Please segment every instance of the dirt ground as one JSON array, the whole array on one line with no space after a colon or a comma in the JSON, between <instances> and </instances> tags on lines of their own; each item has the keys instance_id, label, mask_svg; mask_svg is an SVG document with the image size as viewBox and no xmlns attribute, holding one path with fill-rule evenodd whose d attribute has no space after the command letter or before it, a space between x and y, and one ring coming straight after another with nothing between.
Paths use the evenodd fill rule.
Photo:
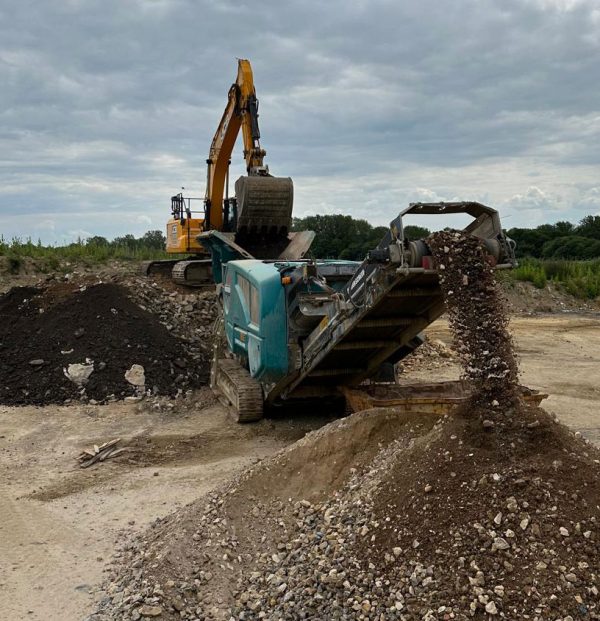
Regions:
<instances>
[{"instance_id":1,"label":"dirt ground","mask_svg":"<svg viewBox=\"0 0 600 621\"><path fill-rule=\"evenodd\" d=\"M515 339L521 372L520 379L522 384L550 395L541 404L547 411L557 414L564 423L583 434L587 438L600 445L600 416L599 412L600 398L600 316L596 314L577 315L573 314L554 314L528 317L513 317L509 327ZM409 379L431 381L457 379L459 375L459 365L449 362L436 369L413 370ZM429 338L438 339L451 346L451 338L448 325L442 318L425 330Z\"/></svg>"},{"instance_id":2,"label":"dirt ground","mask_svg":"<svg viewBox=\"0 0 600 621\"><path fill-rule=\"evenodd\" d=\"M146 527L154 520L191 501L220 483L233 472L273 453L330 420L326 415L241 426L233 422L221 406L213 403L207 407L185 407L180 403L172 410L157 412L142 404L114 404L103 406L0 407L0 608L5 619L80 620L93 603L95 589L102 578L103 568L120 537ZM96 467L80 469L75 458L82 449L118 437L129 451Z\"/></svg>"},{"instance_id":3,"label":"dirt ground","mask_svg":"<svg viewBox=\"0 0 600 621\"><path fill-rule=\"evenodd\" d=\"M237 426L204 390L195 402L177 401L175 408L156 410L145 404L114 404L103 406L0 407L0 606L6 619L80 620L92 609L104 568L116 544L176 508L194 500L226 479L231 473L273 453L332 419L325 413L308 418L266 421L250 426ZM600 445L598 370L600 366L600 316L564 314L514 318L511 324L521 361L522 383L550 394L544 406L572 427ZM118 437L131 449L114 460L81 471L75 458L83 448ZM410 381L453 379L459 374L456 364L445 361L441 365L411 370ZM439 321L428 329L429 337L451 343L447 323Z\"/></svg>"}]
</instances>

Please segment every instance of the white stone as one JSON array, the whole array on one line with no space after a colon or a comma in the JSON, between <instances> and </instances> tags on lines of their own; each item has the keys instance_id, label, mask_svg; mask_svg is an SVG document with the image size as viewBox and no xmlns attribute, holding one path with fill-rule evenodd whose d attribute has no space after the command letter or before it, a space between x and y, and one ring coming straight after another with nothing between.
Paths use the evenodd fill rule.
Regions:
<instances>
[{"instance_id":1,"label":"white stone","mask_svg":"<svg viewBox=\"0 0 600 621\"><path fill-rule=\"evenodd\" d=\"M488 614L496 615L498 612L496 605L494 601L491 601L486 604L485 609Z\"/></svg>"},{"instance_id":2,"label":"white stone","mask_svg":"<svg viewBox=\"0 0 600 621\"><path fill-rule=\"evenodd\" d=\"M492 545L492 552L496 551L497 550L505 550L510 548L510 544L503 538L499 537L496 537Z\"/></svg>"},{"instance_id":3,"label":"white stone","mask_svg":"<svg viewBox=\"0 0 600 621\"><path fill-rule=\"evenodd\" d=\"M93 361L86 359L86 363L78 363L70 364L65 368L63 368L64 375L72 382L79 386L84 386L87 382L94 369Z\"/></svg>"},{"instance_id":4,"label":"white stone","mask_svg":"<svg viewBox=\"0 0 600 621\"><path fill-rule=\"evenodd\" d=\"M143 366L137 364L133 364L130 369L127 370L124 375L126 380L132 385L137 387L141 387L145 386L145 371Z\"/></svg>"}]
</instances>

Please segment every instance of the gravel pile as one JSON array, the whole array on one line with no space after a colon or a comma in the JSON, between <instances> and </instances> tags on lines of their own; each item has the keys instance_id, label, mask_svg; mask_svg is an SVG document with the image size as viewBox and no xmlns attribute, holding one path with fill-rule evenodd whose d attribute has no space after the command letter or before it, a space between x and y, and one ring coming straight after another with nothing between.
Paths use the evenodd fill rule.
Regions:
<instances>
[{"instance_id":1,"label":"gravel pile","mask_svg":"<svg viewBox=\"0 0 600 621\"><path fill-rule=\"evenodd\" d=\"M366 471L354 474L340 495L317 504L295 503L293 513L297 526L278 544L276 554L259 556L235 597L233 619L277 619L434 619L503 617L510 619L535 618L598 618L598 502L597 463L580 453L554 453L550 461L529 460L524 451L515 461L489 459L463 425L446 421L421 440L397 439L378 454ZM577 482L569 480L575 472L579 478ZM550 430L553 423L541 417Z\"/></svg>"},{"instance_id":2,"label":"gravel pile","mask_svg":"<svg viewBox=\"0 0 600 621\"><path fill-rule=\"evenodd\" d=\"M123 398L136 399L146 394L177 396L192 388L206 385L208 378L212 322L209 307L213 304L209 298L181 303L173 299L173 295L149 284L132 289L116 283L54 282L41 287L14 288L0 298L0 403L15 405L43 405L77 400L102 403L108 400ZM186 312L188 321L185 327L183 316Z\"/></svg>"},{"instance_id":3,"label":"gravel pile","mask_svg":"<svg viewBox=\"0 0 600 621\"><path fill-rule=\"evenodd\" d=\"M538 409L524 412L519 426L505 429L502 434L486 433L462 416L435 421L379 410L359 413L315 432L225 487L154 525L143 537L120 550L99 609L88 621L133 620L155 615L163 619L289 620L300 619L444 620L449 619L599 619L598 599L600 555L600 454Z\"/></svg>"}]
</instances>

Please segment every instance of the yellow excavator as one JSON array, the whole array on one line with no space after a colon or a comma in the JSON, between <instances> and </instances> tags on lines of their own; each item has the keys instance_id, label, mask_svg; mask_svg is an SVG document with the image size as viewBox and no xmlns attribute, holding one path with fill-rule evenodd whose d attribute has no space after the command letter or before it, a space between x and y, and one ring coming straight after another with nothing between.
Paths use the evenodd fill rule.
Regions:
<instances>
[{"instance_id":1,"label":"yellow excavator","mask_svg":"<svg viewBox=\"0 0 600 621\"><path fill-rule=\"evenodd\" d=\"M282 255L288 258L301 258L308 249L313 238L305 234L290 246L295 234L291 233L293 198L293 184L291 178L273 177L264 163L266 152L261 146L258 119L258 106L251 65L248 60L239 58L237 80L229 89L227 106L212 140L208 160L206 191L201 210L193 210L194 202L202 199L187 198L181 193L171 198L172 218L167 222L166 239L166 252L177 254L187 253L194 255L184 260L151 261L144 265L145 274L170 273L175 282L190 286L201 285L211 281L211 261L205 248L197 239L202 232L217 231L228 236L233 243L245 250L247 254L260 259L275 259ZM229 170L232 152L241 127L242 132L247 173L235 182L235 197L229 197Z\"/></svg>"}]
</instances>

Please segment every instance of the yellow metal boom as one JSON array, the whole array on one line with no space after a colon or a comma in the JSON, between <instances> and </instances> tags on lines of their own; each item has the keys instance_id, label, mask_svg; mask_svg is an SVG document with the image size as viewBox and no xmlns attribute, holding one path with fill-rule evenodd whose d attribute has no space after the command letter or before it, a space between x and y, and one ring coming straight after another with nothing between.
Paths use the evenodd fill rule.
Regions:
<instances>
[{"instance_id":1,"label":"yellow metal boom","mask_svg":"<svg viewBox=\"0 0 600 621\"><path fill-rule=\"evenodd\" d=\"M248 175L268 175L268 169L263 166L263 159L267 152L260 147L260 134L258 122L258 103L254 86L252 69L249 60L239 59L237 79L228 92L228 102L211 144L208 161L206 196L206 209L207 221L204 228L222 230L223 226L223 199L231 155L241 126L245 156Z\"/></svg>"},{"instance_id":2,"label":"yellow metal boom","mask_svg":"<svg viewBox=\"0 0 600 621\"><path fill-rule=\"evenodd\" d=\"M206 255L206 250L198 240L198 234L211 230L235 233L236 241L244 247L269 258L271 253L280 254L274 250L273 242L282 247L287 245L292 218L293 196L293 184L291 179L272 177L263 162L266 152L261 146L258 119L258 105L250 62L239 58L237 78L229 90L227 104L211 143L208 160L206 191L204 201L204 218L191 209L193 198L185 198L182 194L172 197L172 217L167 224L167 253L191 252L199 256ZM235 199L227 195L229 183L229 167L233 149L241 127L242 132L247 175L240 177L235 184Z\"/></svg>"}]
</instances>

